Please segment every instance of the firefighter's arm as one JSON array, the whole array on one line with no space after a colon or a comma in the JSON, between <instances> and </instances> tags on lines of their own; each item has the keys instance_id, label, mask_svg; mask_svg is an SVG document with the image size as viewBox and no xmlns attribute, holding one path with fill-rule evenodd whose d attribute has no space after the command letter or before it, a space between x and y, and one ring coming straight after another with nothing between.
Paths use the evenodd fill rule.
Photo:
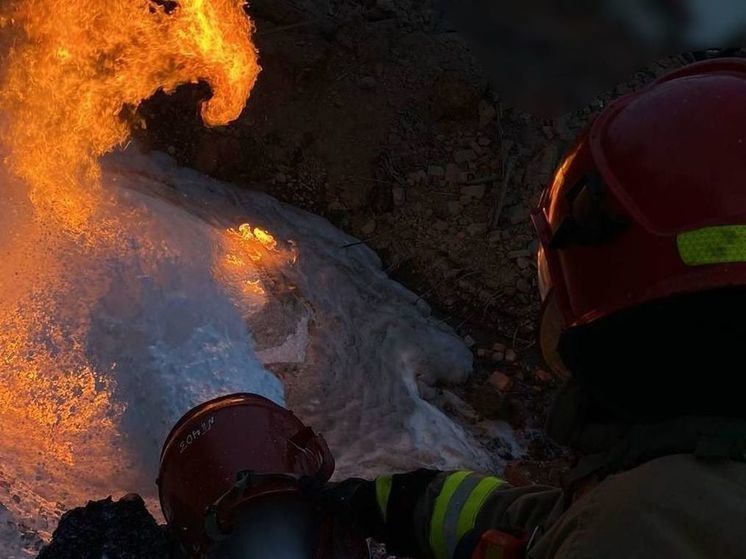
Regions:
<instances>
[{"instance_id":1,"label":"firefighter's arm","mask_svg":"<svg viewBox=\"0 0 746 559\"><path fill-rule=\"evenodd\" d=\"M511 556L508 547L518 547L527 541L533 531L545 522L557 504L561 494L560 490L544 487L514 488L498 478L465 471L455 472L441 472L429 470L420 470L410 473L381 477L372 482L359 481L347 500L351 515L366 535L386 543L389 553L421 559L469 559L479 555L477 550L492 541L492 545L505 547L502 554L506 559Z\"/></svg>"}]
</instances>

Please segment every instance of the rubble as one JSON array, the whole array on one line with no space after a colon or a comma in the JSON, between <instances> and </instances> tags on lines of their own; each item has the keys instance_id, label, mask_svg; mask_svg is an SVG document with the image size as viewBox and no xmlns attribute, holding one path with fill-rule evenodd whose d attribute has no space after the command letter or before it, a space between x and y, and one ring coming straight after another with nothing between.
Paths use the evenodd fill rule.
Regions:
<instances>
[{"instance_id":1,"label":"rubble","mask_svg":"<svg viewBox=\"0 0 746 559\"><path fill-rule=\"evenodd\" d=\"M488 382L491 384L501 392L505 392L509 390L512 386L513 382L511 378L507 375L499 371L496 371L489 376Z\"/></svg>"}]
</instances>

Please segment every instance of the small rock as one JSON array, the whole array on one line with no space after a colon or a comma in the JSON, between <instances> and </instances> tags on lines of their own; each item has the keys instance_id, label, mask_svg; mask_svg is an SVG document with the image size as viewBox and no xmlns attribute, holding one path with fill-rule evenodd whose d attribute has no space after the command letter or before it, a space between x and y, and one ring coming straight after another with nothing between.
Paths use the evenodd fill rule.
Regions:
<instances>
[{"instance_id":1,"label":"small rock","mask_svg":"<svg viewBox=\"0 0 746 559\"><path fill-rule=\"evenodd\" d=\"M371 76L366 76L359 80L358 85L361 89L366 90L372 90L376 88L378 83L376 79Z\"/></svg>"},{"instance_id":2,"label":"small rock","mask_svg":"<svg viewBox=\"0 0 746 559\"><path fill-rule=\"evenodd\" d=\"M488 223L474 223L469 225L467 229L468 234L472 236L476 236L477 235L486 233L488 228Z\"/></svg>"},{"instance_id":3,"label":"small rock","mask_svg":"<svg viewBox=\"0 0 746 559\"><path fill-rule=\"evenodd\" d=\"M530 259L521 257L517 259L517 264L519 268L519 269L524 270L530 267L531 265L531 260Z\"/></svg>"},{"instance_id":4,"label":"small rock","mask_svg":"<svg viewBox=\"0 0 746 559\"><path fill-rule=\"evenodd\" d=\"M527 221L530 216L530 210L524 207L518 207L514 208L509 215L509 220L512 225L516 225Z\"/></svg>"},{"instance_id":5,"label":"small rock","mask_svg":"<svg viewBox=\"0 0 746 559\"><path fill-rule=\"evenodd\" d=\"M497 363L502 363L505 359L505 354L501 352L494 352L492 355L492 360Z\"/></svg>"},{"instance_id":6,"label":"small rock","mask_svg":"<svg viewBox=\"0 0 746 559\"><path fill-rule=\"evenodd\" d=\"M514 260L522 258L528 258L531 256L531 252L527 250L516 250L508 253L508 258Z\"/></svg>"},{"instance_id":7,"label":"small rock","mask_svg":"<svg viewBox=\"0 0 746 559\"><path fill-rule=\"evenodd\" d=\"M392 198L393 202L396 206L400 206L404 204L406 200L406 194L404 188L398 187L393 187L391 193L392 191Z\"/></svg>"},{"instance_id":8,"label":"small rock","mask_svg":"<svg viewBox=\"0 0 746 559\"><path fill-rule=\"evenodd\" d=\"M458 166L452 163L449 163L446 168L445 173L445 178L447 182L454 183L458 182L460 177L461 172Z\"/></svg>"},{"instance_id":9,"label":"small rock","mask_svg":"<svg viewBox=\"0 0 746 559\"><path fill-rule=\"evenodd\" d=\"M513 382L511 378L507 375L499 371L494 371L487 380L491 384L501 392L508 391L512 386Z\"/></svg>"},{"instance_id":10,"label":"small rock","mask_svg":"<svg viewBox=\"0 0 746 559\"><path fill-rule=\"evenodd\" d=\"M454 159L458 164L462 164L474 161L478 158L476 154L472 149L465 149L461 150L457 150L454 154Z\"/></svg>"},{"instance_id":11,"label":"small rock","mask_svg":"<svg viewBox=\"0 0 746 559\"><path fill-rule=\"evenodd\" d=\"M493 104L489 103L485 101L481 101L479 105L479 125L480 129L485 127L491 123L495 119L497 115L497 111Z\"/></svg>"},{"instance_id":12,"label":"small rock","mask_svg":"<svg viewBox=\"0 0 746 559\"><path fill-rule=\"evenodd\" d=\"M375 219L371 218L368 222L365 223L361 229L361 231L366 237L371 235L376 231L377 224Z\"/></svg>"},{"instance_id":13,"label":"small rock","mask_svg":"<svg viewBox=\"0 0 746 559\"><path fill-rule=\"evenodd\" d=\"M517 357L516 352L512 349L507 349L505 353L505 360L510 363L512 363L516 361Z\"/></svg>"},{"instance_id":14,"label":"small rock","mask_svg":"<svg viewBox=\"0 0 746 559\"><path fill-rule=\"evenodd\" d=\"M282 184L286 183L287 181L287 176L283 173L279 173L275 175L275 182Z\"/></svg>"},{"instance_id":15,"label":"small rock","mask_svg":"<svg viewBox=\"0 0 746 559\"><path fill-rule=\"evenodd\" d=\"M550 373L544 370L539 369L535 373L535 375L536 379L543 383L548 383L552 381L554 376Z\"/></svg>"},{"instance_id":16,"label":"small rock","mask_svg":"<svg viewBox=\"0 0 746 559\"><path fill-rule=\"evenodd\" d=\"M432 165L428 167L428 174L433 177L444 177L445 175L445 171L443 167L435 165Z\"/></svg>"},{"instance_id":17,"label":"small rock","mask_svg":"<svg viewBox=\"0 0 746 559\"><path fill-rule=\"evenodd\" d=\"M529 282L522 278L516 282L516 286L518 290L522 293L529 293L533 290Z\"/></svg>"},{"instance_id":18,"label":"small rock","mask_svg":"<svg viewBox=\"0 0 746 559\"><path fill-rule=\"evenodd\" d=\"M384 10L389 12L393 12L397 9L393 0L377 0L376 5L379 9Z\"/></svg>"},{"instance_id":19,"label":"small rock","mask_svg":"<svg viewBox=\"0 0 746 559\"><path fill-rule=\"evenodd\" d=\"M486 189L485 185L466 185L462 186L460 191L462 196L467 197L470 199L475 199L479 200L483 198L485 194Z\"/></svg>"},{"instance_id":20,"label":"small rock","mask_svg":"<svg viewBox=\"0 0 746 559\"><path fill-rule=\"evenodd\" d=\"M506 347L503 343L497 342L492 346L493 351L498 352L505 352L507 348Z\"/></svg>"},{"instance_id":21,"label":"small rock","mask_svg":"<svg viewBox=\"0 0 746 559\"><path fill-rule=\"evenodd\" d=\"M481 358L483 358L487 357L488 353L488 351L484 348L479 348L477 351L477 356Z\"/></svg>"}]
</instances>

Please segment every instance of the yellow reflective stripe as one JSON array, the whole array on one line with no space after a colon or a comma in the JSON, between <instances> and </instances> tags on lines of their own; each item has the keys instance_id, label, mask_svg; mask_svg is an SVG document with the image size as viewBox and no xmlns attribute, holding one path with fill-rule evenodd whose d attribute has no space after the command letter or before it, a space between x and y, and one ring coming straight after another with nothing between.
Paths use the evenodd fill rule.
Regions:
<instances>
[{"instance_id":1,"label":"yellow reflective stripe","mask_svg":"<svg viewBox=\"0 0 746 559\"><path fill-rule=\"evenodd\" d=\"M734 225L730 226L721 226L709 227L693 231L682 233L677 236L677 244L680 256L685 264L691 266L698 266L712 264L746 262L746 225Z\"/></svg>"},{"instance_id":2,"label":"yellow reflective stripe","mask_svg":"<svg viewBox=\"0 0 746 559\"><path fill-rule=\"evenodd\" d=\"M446 547L444 525L444 521L448 511L448 506L454 494L463 481L472 473L468 471L460 471L447 476L442 489L436 500L431 519L430 530L430 546L435 558L436 559L450 559L448 555L448 551Z\"/></svg>"},{"instance_id":3,"label":"yellow reflective stripe","mask_svg":"<svg viewBox=\"0 0 746 559\"><path fill-rule=\"evenodd\" d=\"M460 540L465 534L474 529L478 515L488 498L504 481L494 477L486 477L475 487L460 513L457 526L457 535Z\"/></svg>"},{"instance_id":4,"label":"yellow reflective stripe","mask_svg":"<svg viewBox=\"0 0 746 559\"><path fill-rule=\"evenodd\" d=\"M387 514L388 504L392 488L393 477L389 475L390 476L383 476L376 479L376 494L378 506L382 516L384 523L387 521Z\"/></svg>"}]
</instances>

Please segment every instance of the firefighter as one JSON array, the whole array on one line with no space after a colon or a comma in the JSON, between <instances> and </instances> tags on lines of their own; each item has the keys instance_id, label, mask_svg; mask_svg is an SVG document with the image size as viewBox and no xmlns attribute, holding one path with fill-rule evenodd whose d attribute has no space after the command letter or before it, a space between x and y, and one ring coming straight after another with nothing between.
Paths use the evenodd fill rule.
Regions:
<instances>
[{"instance_id":1,"label":"firefighter","mask_svg":"<svg viewBox=\"0 0 746 559\"><path fill-rule=\"evenodd\" d=\"M580 457L562 487L513 487L498 477L466 471L442 472L425 470L381 477L373 481L352 479L328 486L322 497L328 508L347 514L368 535L386 543L389 552L401 556L433 559L542 558L745 558L746 550L742 522L746 506L746 402L741 387L746 365L746 59L720 59L687 66L607 106L564 158L533 216L540 243L538 266L543 309L539 327L541 348L548 363L571 377L556 399L547 424L551 437L575 450Z\"/></svg>"}]
</instances>

